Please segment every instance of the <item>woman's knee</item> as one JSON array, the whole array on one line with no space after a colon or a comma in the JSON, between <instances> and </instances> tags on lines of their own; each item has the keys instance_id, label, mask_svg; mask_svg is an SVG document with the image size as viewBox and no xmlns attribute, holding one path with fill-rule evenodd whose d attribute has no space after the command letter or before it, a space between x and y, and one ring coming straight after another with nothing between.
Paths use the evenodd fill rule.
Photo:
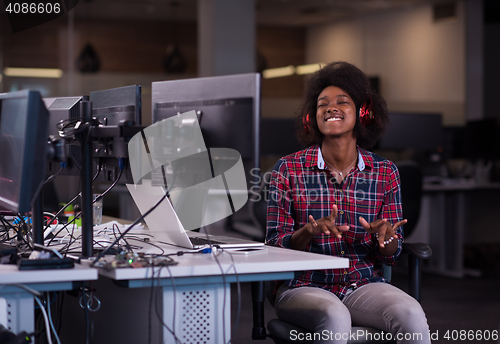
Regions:
<instances>
[{"instance_id":1,"label":"woman's knee","mask_svg":"<svg viewBox=\"0 0 500 344\"><path fill-rule=\"evenodd\" d=\"M351 327L351 316L349 310L342 304L336 304L334 308L333 304L329 306L325 304L320 307L320 311L322 315L319 319L318 324L318 328L341 333L348 333Z\"/></svg>"},{"instance_id":2,"label":"woman's knee","mask_svg":"<svg viewBox=\"0 0 500 344\"><path fill-rule=\"evenodd\" d=\"M302 287L299 289L289 290L282 294L279 301L276 306L277 315L282 320L287 321L306 328L312 331L319 331L323 330L336 331L343 331L350 328L351 324L350 312L336 296L328 291L317 288L309 287Z\"/></svg>"},{"instance_id":3,"label":"woman's knee","mask_svg":"<svg viewBox=\"0 0 500 344\"><path fill-rule=\"evenodd\" d=\"M400 302L394 303L387 307L386 314L389 318L393 319L393 323L397 323L400 331L404 331L409 333L416 332L427 331L428 327L427 320L424 312L421 306L417 301L410 297L411 300L404 302Z\"/></svg>"}]
</instances>

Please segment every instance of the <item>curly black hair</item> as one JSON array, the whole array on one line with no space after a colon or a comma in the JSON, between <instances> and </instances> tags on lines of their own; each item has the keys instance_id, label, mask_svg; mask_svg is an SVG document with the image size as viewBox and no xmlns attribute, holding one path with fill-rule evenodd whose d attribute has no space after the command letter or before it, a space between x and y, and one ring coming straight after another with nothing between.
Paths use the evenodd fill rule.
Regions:
<instances>
[{"instance_id":1,"label":"curly black hair","mask_svg":"<svg viewBox=\"0 0 500 344\"><path fill-rule=\"evenodd\" d=\"M320 93L328 86L335 86L345 91L353 100L358 114L353 132L357 140L357 144L363 148L368 149L374 146L382 135L389 121L387 108L385 100L371 89L370 83L368 78L358 67L346 62L341 61L331 63L323 67L312 75L307 82L305 97L305 101L297 118L296 127L296 135L298 140L306 146L310 146L314 144L321 144L324 135L319 131L316 119L317 103L317 99ZM367 124L362 124L359 114L360 109L365 103L369 105L373 115Z\"/></svg>"}]
</instances>

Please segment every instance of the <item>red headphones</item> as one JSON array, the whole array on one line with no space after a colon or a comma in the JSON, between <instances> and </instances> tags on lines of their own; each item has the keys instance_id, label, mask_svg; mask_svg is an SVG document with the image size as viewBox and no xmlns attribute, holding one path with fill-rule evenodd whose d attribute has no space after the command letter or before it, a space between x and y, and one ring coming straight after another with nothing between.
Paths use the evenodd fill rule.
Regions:
<instances>
[{"instance_id":1,"label":"red headphones","mask_svg":"<svg viewBox=\"0 0 500 344\"><path fill-rule=\"evenodd\" d=\"M309 114L305 114L307 115L303 116L303 122L304 128L307 134L309 131L310 119Z\"/></svg>"},{"instance_id":2,"label":"red headphones","mask_svg":"<svg viewBox=\"0 0 500 344\"><path fill-rule=\"evenodd\" d=\"M368 125L374 117L371 104L372 103L371 96L369 100L370 101L365 102L361 107L359 111L359 114L361 122L364 126Z\"/></svg>"},{"instance_id":3,"label":"red headphones","mask_svg":"<svg viewBox=\"0 0 500 344\"><path fill-rule=\"evenodd\" d=\"M369 124L374 117L371 104L372 103L371 96L370 99L362 105L359 111L360 120L363 126L364 125L365 126ZM303 121L304 129L307 133L309 132L310 120L310 115L306 113L303 117Z\"/></svg>"}]
</instances>

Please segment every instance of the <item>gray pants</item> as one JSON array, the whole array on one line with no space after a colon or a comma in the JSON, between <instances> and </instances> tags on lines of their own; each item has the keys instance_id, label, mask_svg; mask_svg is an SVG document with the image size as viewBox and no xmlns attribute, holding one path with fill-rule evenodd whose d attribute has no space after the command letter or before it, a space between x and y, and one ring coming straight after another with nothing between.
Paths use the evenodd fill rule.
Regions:
<instances>
[{"instance_id":1,"label":"gray pants","mask_svg":"<svg viewBox=\"0 0 500 344\"><path fill-rule=\"evenodd\" d=\"M284 321L309 330L317 335L315 343L346 343L350 334L351 326L361 326L372 327L392 334L392 339L397 339L397 343L430 343L427 320L421 306L415 299L393 285L382 283L370 283L354 290L341 300L334 294L321 288L309 287L290 288L283 286L278 290L275 307L278 318Z\"/></svg>"}]
</instances>

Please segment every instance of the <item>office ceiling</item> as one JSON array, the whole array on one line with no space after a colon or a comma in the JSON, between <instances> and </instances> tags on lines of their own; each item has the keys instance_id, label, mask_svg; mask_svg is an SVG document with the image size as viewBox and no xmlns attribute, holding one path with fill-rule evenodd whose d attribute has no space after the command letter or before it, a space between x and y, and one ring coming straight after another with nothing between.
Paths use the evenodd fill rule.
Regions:
<instances>
[{"instance_id":1,"label":"office ceiling","mask_svg":"<svg viewBox=\"0 0 500 344\"><path fill-rule=\"evenodd\" d=\"M372 12L411 7L429 3L450 3L454 0L255 0L256 6L256 16L258 25L289 26L306 26L333 22ZM195 22L197 18L197 0L82 0L75 9L76 16L97 19L159 20Z\"/></svg>"}]
</instances>

